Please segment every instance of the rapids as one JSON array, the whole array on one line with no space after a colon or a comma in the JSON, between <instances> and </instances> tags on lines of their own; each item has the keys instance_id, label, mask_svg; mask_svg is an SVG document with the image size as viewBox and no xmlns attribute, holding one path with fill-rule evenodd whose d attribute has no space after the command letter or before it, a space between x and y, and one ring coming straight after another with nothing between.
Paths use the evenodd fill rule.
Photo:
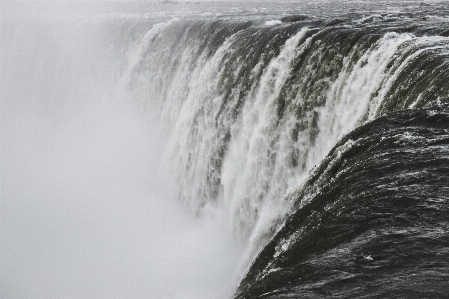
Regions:
<instances>
[{"instance_id":1,"label":"rapids","mask_svg":"<svg viewBox=\"0 0 449 299\"><path fill-rule=\"evenodd\" d=\"M112 2L51 2L2 1L1 6L2 244L1 296L7 298L46 298L50 297L91 298L148 298L229 298L235 292L235 298L349 296L394 296L402 294L445 297L448 236L446 210L447 98L449 94L449 7L446 1L378 1L262 2L211 1L168 3L149 1ZM410 243L412 260L401 253ZM398 246L386 246L387 239Z\"/></svg>"}]
</instances>

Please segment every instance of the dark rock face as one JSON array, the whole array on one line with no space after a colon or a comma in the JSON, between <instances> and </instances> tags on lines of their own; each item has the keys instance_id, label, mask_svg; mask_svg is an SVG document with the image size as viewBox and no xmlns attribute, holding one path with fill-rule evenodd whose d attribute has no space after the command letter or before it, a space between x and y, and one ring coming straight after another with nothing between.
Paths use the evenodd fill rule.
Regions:
<instances>
[{"instance_id":1,"label":"dark rock face","mask_svg":"<svg viewBox=\"0 0 449 299\"><path fill-rule=\"evenodd\" d=\"M389 114L355 130L338 143L319 167L315 169L306 185L292 197L298 206L284 223L282 228L256 258L236 293L235 298L430 298L447 298L449 292L449 103L437 107L402 111Z\"/></svg>"}]
</instances>

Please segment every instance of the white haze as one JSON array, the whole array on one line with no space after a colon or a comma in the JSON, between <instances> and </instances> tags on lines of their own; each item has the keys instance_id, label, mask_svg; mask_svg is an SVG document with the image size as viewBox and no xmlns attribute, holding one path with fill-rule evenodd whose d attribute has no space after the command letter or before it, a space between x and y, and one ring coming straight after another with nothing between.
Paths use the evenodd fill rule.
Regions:
<instances>
[{"instance_id":1,"label":"white haze","mask_svg":"<svg viewBox=\"0 0 449 299\"><path fill-rule=\"evenodd\" d=\"M233 291L234 275L242 249L226 231L224 221L217 212L199 220L182 210L173 198L168 198L162 191L164 182L159 181L158 169L167 139L167 133L163 132L138 109L116 81L117 74L103 58L108 49L101 44L93 24L81 25L78 19L60 17L57 11L53 11L54 19L47 17L33 20L21 17L22 13L3 3L1 8L1 164L0 299L82 298L109 299L121 298L216 298L229 297Z\"/></svg>"}]
</instances>

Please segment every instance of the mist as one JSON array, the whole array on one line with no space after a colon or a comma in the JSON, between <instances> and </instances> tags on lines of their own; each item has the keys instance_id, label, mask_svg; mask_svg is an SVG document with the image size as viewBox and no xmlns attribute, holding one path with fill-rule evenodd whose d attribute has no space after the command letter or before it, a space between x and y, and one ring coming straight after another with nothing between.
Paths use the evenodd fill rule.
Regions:
<instances>
[{"instance_id":1,"label":"mist","mask_svg":"<svg viewBox=\"0 0 449 299\"><path fill-rule=\"evenodd\" d=\"M2 3L1 22L1 232L0 297L6 299L81 298L226 298L232 294L235 273L243 249L227 228L225 216L217 210L199 219L186 211L164 189L166 182L160 180L160 166L170 134L138 107L120 84L119 62L112 61L116 56L110 54L95 23L72 16L87 11L85 7L78 12L65 8L62 12L41 4L38 13L18 11L20 6ZM72 17L61 15L68 12Z\"/></svg>"}]
</instances>

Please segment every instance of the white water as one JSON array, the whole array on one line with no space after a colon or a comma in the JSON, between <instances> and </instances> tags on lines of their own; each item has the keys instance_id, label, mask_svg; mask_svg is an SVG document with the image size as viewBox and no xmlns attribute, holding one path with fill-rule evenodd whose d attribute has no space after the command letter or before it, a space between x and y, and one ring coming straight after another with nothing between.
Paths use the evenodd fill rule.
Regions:
<instances>
[{"instance_id":1,"label":"white water","mask_svg":"<svg viewBox=\"0 0 449 299\"><path fill-rule=\"evenodd\" d=\"M271 143L277 134L289 131L279 128L275 128L277 114L276 113L275 101L291 72L291 65L294 58L302 53L310 44L310 39L303 41L309 29L305 28L287 40L279 55L271 61L261 78L259 85L255 89L255 96L246 101L243 109L242 120L233 127L233 138L223 166L223 176L224 194L225 200L236 228L241 230L254 229L256 237L269 229L273 219L279 215L282 202L280 198L285 191L291 174L288 165L289 154L292 150L291 143L286 140L290 137L283 135L276 151L281 155L273 165L270 158L267 154L271 148ZM266 194L262 194L267 200L254 200L261 197L262 186L269 186ZM300 41L304 43L299 45Z\"/></svg>"},{"instance_id":2,"label":"white water","mask_svg":"<svg viewBox=\"0 0 449 299\"><path fill-rule=\"evenodd\" d=\"M181 208L175 199L165 193L159 173L160 164L168 139L165 131L147 117L115 79L117 70L107 54L109 45L104 45L99 34L93 28L99 24L69 18L65 21L58 12L36 20L19 17L18 24L2 17L1 148L1 244L0 295L1 299L90 298L95 299L108 298L229 298L235 288L235 272L242 248L227 231L222 216L218 211L212 211L200 220Z\"/></svg>"},{"instance_id":3,"label":"white water","mask_svg":"<svg viewBox=\"0 0 449 299\"><path fill-rule=\"evenodd\" d=\"M307 178L308 171L322 159L341 136L376 115L379 106L400 71L419 53L388 68L417 38L408 34L386 34L353 65L346 57L343 68L324 96L329 101L306 114L305 124L313 126L314 113L318 115L317 138L311 141L309 129L300 131L296 141L291 137L298 118L292 113L277 123L276 100L291 74L291 64L313 43L306 28L294 34L266 66L259 62L250 73L262 75L245 96L241 115L235 121L229 113L219 114L224 97L221 86L229 75L223 66L232 61L239 35L230 36L211 57L199 52L200 43L189 41L187 32L173 40L170 30L182 20L176 19L149 27L135 40L116 31L119 44L101 43L103 19L83 23L73 16L66 21L55 11L45 17L43 23L21 18L18 26L2 22L2 86L2 122L1 297L8 298L209 298L230 297L239 276L242 256L244 268L270 235L273 221L289 209L288 194ZM209 163L219 147L224 129L230 129L231 139L221 167ZM230 105L240 100L241 82L237 82L228 98ZM305 105L307 99L292 95L291 109ZM246 70L245 60L238 56L234 76ZM178 205L178 200L200 215L199 219ZM276 21L270 21L259 29L266 30L268 25L285 26ZM170 51L177 42L185 46L174 54ZM318 70L312 66L306 66L310 75ZM299 165L293 167L291 160L295 154ZM311 84L304 77L296 84ZM122 22L120 14L113 14L116 22Z\"/></svg>"},{"instance_id":4,"label":"white water","mask_svg":"<svg viewBox=\"0 0 449 299\"><path fill-rule=\"evenodd\" d=\"M155 26L149 31L143 40L162 32L150 43L140 44L143 53L151 53L136 60L135 65L146 65L129 71L131 77L150 83L158 92L146 94L137 88L134 95L148 110L157 109L173 130L165 161L169 176L175 176L175 185L169 188L186 206L199 213L212 207L224 210L228 224L236 236L251 243L247 263L263 245L272 232L273 222L289 211L291 203L287 201L289 192L304 182L312 168L319 163L342 136L366 122L375 118L381 104L398 74L410 60L401 60L402 55L417 51L414 44L429 43L425 38L417 38L410 34L387 33L355 61L351 61L359 49L355 46L348 56L343 58L343 66L336 78L324 78L329 87L321 96L324 100L322 105L308 112L303 121L308 127L299 132L296 141L292 136L299 118L292 111L298 107L314 104L298 95L291 95L290 109L280 122L276 110L276 102L285 83L292 75L292 64L307 49L312 46L312 37L306 38L309 28L302 29L287 40L276 57L264 66L261 60L252 70L246 69L245 61L240 54L234 56L241 36L237 33L226 39L210 57L198 52L199 42L186 40L190 29L184 31L181 39L171 39L169 28L179 33L173 25L180 21L175 19L169 22ZM222 84L233 80L225 76L237 77L243 71L261 75L259 80L254 81L245 96L242 111L237 119L233 120L231 107L241 99L242 82L237 81L232 86L232 92L225 97ZM308 73L298 80L297 85L310 84L308 75L318 72L322 57L319 51L313 54L315 63L305 67ZM216 167L217 151L223 141L222 137L229 128L231 133L221 167ZM173 52L176 57L168 55L167 49L174 42L181 44L180 51ZM234 58L236 67L230 75L225 68ZM292 156L297 158L298 165L292 165ZM432 49L432 41L426 49ZM311 133L316 128L316 137ZM227 100L226 108L221 106ZM170 67L176 61L176 67Z\"/></svg>"}]
</instances>

